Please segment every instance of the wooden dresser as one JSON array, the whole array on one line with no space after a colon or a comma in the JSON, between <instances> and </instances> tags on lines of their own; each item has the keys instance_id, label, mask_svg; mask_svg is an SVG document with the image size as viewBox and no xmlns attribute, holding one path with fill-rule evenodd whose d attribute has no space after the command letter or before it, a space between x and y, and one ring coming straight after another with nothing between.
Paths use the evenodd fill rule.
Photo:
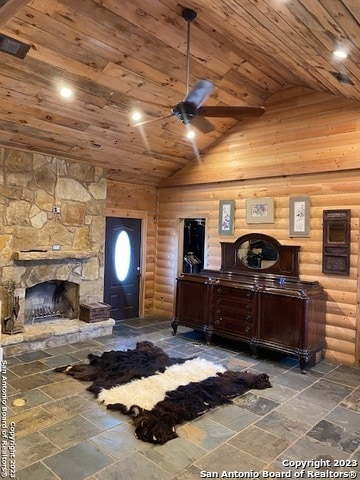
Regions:
<instances>
[{"instance_id":1,"label":"wooden dresser","mask_svg":"<svg viewBox=\"0 0 360 480\"><path fill-rule=\"evenodd\" d=\"M325 345L325 319L326 293L317 281L309 282L301 281L298 276L298 258L299 246L282 246L276 239L262 234L249 234L241 237L233 243L221 242L222 263L220 271L205 270L197 274L182 274L177 280L177 288L175 314L172 324L174 335L177 330L177 325L183 325L204 333L207 343L211 343L212 336L217 335L249 343L253 356L258 356L258 349L262 348L279 351L299 358L301 371L305 373L308 366L321 360Z\"/></svg>"}]
</instances>

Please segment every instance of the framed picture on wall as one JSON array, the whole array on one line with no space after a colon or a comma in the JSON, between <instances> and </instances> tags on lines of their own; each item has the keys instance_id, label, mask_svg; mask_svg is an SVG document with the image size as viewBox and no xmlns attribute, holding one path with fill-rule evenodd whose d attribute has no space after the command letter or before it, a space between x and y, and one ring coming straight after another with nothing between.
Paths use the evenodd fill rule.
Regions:
<instances>
[{"instance_id":1,"label":"framed picture on wall","mask_svg":"<svg viewBox=\"0 0 360 480\"><path fill-rule=\"evenodd\" d=\"M302 197L290 197L289 202L289 237L310 237L310 199L307 195Z\"/></svg>"},{"instance_id":2,"label":"framed picture on wall","mask_svg":"<svg viewBox=\"0 0 360 480\"><path fill-rule=\"evenodd\" d=\"M274 203L273 198L269 197L263 197L265 198L253 199L246 199L246 219L248 224L253 223L274 223Z\"/></svg>"},{"instance_id":3,"label":"framed picture on wall","mask_svg":"<svg viewBox=\"0 0 360 480\"><path fill-rule=\"evenodd\" d=\"M219 234L224 235L233 235L234 231L234 220L235 200L221 200L219 203Z\"/></svg>"}]
</instances>

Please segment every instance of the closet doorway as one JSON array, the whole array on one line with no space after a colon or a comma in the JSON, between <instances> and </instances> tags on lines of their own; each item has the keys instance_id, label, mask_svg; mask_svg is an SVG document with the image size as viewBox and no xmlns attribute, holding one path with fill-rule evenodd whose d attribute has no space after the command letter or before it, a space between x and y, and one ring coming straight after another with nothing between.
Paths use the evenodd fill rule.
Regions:
<instances>
[{"instance_id":1,"label":"closet doorway","mask_svg":"<svg viewBox=\"0 0 360 480\"><path fill-rule=\"evenodd\" d=\"M186 273L198 273L204 268L205 250L205 232L206 222L205 218L186 218L181 221L183 227L182 234L183 240L182 244L183 246L181 254L182 265L181 266L180 271Z\"/></svg>"}]
</instances>

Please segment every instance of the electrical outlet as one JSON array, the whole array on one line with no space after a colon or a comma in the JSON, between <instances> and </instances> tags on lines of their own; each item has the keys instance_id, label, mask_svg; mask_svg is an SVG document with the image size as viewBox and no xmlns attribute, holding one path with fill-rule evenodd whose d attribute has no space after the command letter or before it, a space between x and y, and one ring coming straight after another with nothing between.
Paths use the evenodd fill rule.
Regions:
<instances>
[{"instance_id":1,"label":"electrical outlet","mask_svg":"<svg viewBox=\"0 0 360 480\"><path fill-rule=\"evenodd\" d=\"M60 214L61 212L60 206L53 206L53 213L56 214Z\"/></svg>"},{"instance_id":2,"label":"electrical outlet","mask_svg":"<svg viewBox=\"0 0 360 480\"><path fill-rule=\"evenodd\" d=\"M54 251L58 251L60 250L60 246L59 244L56 244L52 245L52 250Z\"/></svg>"}]
</instances>

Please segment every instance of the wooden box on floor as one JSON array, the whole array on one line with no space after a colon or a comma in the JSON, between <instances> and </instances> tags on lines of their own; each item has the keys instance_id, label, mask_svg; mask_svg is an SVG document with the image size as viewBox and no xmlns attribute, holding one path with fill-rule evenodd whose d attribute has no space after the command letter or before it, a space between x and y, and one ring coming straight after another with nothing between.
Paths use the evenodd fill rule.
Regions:
<instances>
[{"instance_id":1,"label":"wooden box on floor","mask_svg":"<svg viewBox=\"0 0 360 480\"><path fill-rule=\"evenodd\" d=\"M98 322L106 320L110 317L110 312L111 306L107 304L100 302L95 303L85 304L80 304L80 320L84 321L88 323Z\"/></svg>"}]
</instances>

